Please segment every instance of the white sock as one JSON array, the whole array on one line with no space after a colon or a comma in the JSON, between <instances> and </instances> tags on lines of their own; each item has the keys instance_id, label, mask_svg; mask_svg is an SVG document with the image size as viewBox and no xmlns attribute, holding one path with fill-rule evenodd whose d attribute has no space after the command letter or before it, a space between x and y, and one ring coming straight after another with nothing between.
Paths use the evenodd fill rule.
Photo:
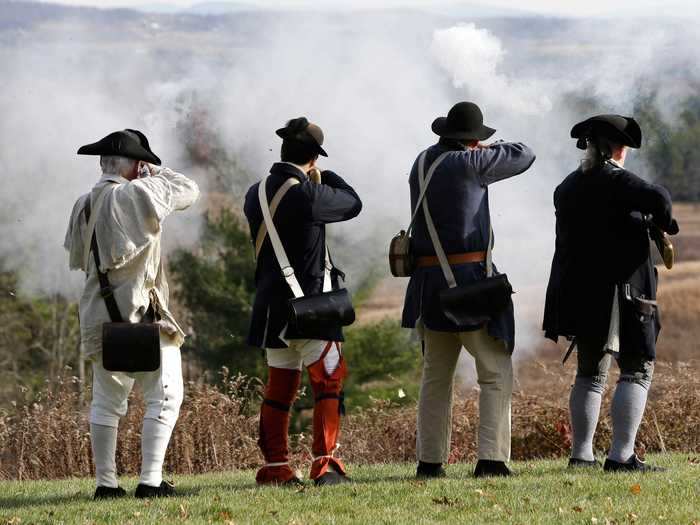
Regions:
<instances>
[{"instance_id":1,"label":"white sock","mask_svg":"<svg viewBox=\"0 0 700 525\"><path fill-rule=\"evenodd\" d=\"M592 378L588 377L577 377L570 395L570 414L572 429L572 443L571 458L589 461L594 461L593 440L598 422L604 386Z\"/></svg>"},{"instance_id":2,"label":"white sock","mask_svg":"<svg viewBox=\"0 0 700 525\"><path fill-rule=\"evenodd\" d=\"M616 388L611 407L611 413L613 429L612 443L608 456L611 460L624 463L629 462L634 454L634 448L637 432L642 420L647 398L648 389L638 383L627 381L620 381Z\"/></svg>"},{"instance_id":3,"label":"white sock","mask_svg":"<svg viewBox=\"0 0 700 525\"><path fill-rule=\"evenodd\" d=\"M93 459L95 465L95 469L97 486L101 486L114 488L118 487L118 482L116 472L116 459L115 461L118 428L90 423L90 431Z\"/></svg>"},{"instance_id":4,"label":"white sock","mask_svg":"<svg viewBox=\"0 0 700 525\"><path fill-rule=\"evenodd\" d=\"M166 452L172 431L172 428L157 420L148 418L144 420L142 434L142 465L141 470L140 483L146 485L154 487L159 487L162 481L162 470Z\"/></svg>"}]
</instances>

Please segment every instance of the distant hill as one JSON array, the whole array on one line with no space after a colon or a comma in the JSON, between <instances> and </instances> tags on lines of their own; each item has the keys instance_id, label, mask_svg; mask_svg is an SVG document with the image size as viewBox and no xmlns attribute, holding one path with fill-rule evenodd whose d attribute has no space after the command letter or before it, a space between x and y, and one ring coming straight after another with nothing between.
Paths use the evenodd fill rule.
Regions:
<instances>
[{"instance_id":1,"label":"distant hill","mask_svg":"<svg viewBox=\"0 0 700 525\"><path fill-rule=\"evenodd\" d=\"M257 5L241 2L204 2L198 3L188 8L180 8L163 3L153 3L135 7L136 10L152 13L163 14L177 14L208 15L222 15L246 11L254 11L259 9Z\"/></svg>"}]
</instances>

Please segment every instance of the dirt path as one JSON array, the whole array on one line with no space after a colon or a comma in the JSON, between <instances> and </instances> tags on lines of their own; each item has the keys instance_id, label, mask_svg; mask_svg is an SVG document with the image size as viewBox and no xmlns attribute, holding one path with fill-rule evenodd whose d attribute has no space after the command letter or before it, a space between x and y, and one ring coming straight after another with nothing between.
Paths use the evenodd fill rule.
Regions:
<instances>
[{"instance_id":1,"label":"dirt path","mask_svg":"<svg viewBox=\"0 0 700 525\"><path fill-rule=\"evenodd\" d=\"M358 310L357 315L357 320L358 324L368 324L377 322L386 319L399 320L401 316L405 291L408 282L408 278L396 278L388 276L379 281L369 297Z\"/></svg>"}]
</instances>

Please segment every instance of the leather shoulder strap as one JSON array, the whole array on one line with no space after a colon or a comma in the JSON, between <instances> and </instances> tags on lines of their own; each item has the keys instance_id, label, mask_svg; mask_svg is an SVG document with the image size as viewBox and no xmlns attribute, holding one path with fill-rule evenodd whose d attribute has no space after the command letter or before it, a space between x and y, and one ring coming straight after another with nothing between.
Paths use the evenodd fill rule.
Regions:
<instances>
[{"instance_id":1,"label":"leather shoulder strap","mask_svg":"<svg viewBox=\"0 0 700 525\"><path fill-rule=\"evenodd\" d=\"M291 177L280 186L269 205L270 215L274 218L277 209L282 199L291 188L293 186L300 183L298 179ZM258 257L267 233L267 227L264 221L260 226L256 237L255 248L255 257ZM267 179L264 179L260 184L265 183Z\"/></svg>"},{"instance_id":2,"label":"leather shoulder strap","mask_svg":"<svg viewBox=\"0 0 700 525\"><path fill-rule=\"evenodd\" d=\"M97 213L91 214L91 197L89 194L84 210L90 236L91 240L87 251L92 251L93 255L100 288L100 294L104 301L109 315L112 322L123 322L123 319L113 294L113 290L109 281L107 274L100 270L101 265L95 229ZM108 185L101 192L96 200L96 209L99 210L109 187ZM85 261L85 268L87 273L87 261Z\"/></svg>"},{"instance_id":3,"label":"leather shoulder strap","mask_svg":"<svg viewBox=\"0 0 700 525\"><path fill-rule=\"evenodd\" d=\"M274 226L273 219L280 202L292 186L299 184L299 180L290 176L277 191L272 200L268 206L266 195L266 188L259 188L259 198L264 220L259 229L256 238L255 252L256 258L258 257L264 241L268 233L267 219L265 218L266 210L269 215L270 222L278 239L279 237ZM282 265L283 260L286 260L286 266L291 269L289 262L286 257L286 254L280 240L276 248L272 234L270 231L270 237L274 251L284 275L291 288L296 297L303 297L303 292L296 279L295 275L288 277ZM333 267L327 243L325 247L323 292L327 292L332 290L331 272ZM263 179L260 183L261 186L266 184L267 179ZM279 257L280 249L284 256L284 259ZM261 192L264 192L265 198L261 199ZM296 282L295 286L292 282L292 278ZM298 290L294 290L297 285Z\"/></svg>"},{"instance_id":4,"label":"leather shoulder strap","mask_svg":"<svg viewBox=\"0 0 700 525\"><path fill-rule=\"evenodd\" d=\"M299 298L304 296L303 291L295 275L294 270L291 266L276 228L273 221L269 204L267 199L266 186L267 178L260 182L258 190L258 197L267 231L271 241L272 247L281 269L284 279L290 287L295 297Z\"/></svg>"},{"instance_id":5,"label":"leather shoulder strap","mask_svg":"<svg viewBox=\"0 0 700 525\"><path fill-rule=\"evenodd\" d=\"M430 213L427 200L423 200L422 205L427 228L436 254L449 288L453 288L457 286L456 280L444 250L441 245L440 239ZM489 236L486 254L486 274L487 278L493 275L492 255L493 233L492 227L489 220ZM424 177L424 164L420 162L418 173L420 183L423 189L427 188L428 179Z\"/></svg>"},{"instance_id":6,"label":"leather shoulder strap","mask_svg":"<svg viewBox=\"0 0 700 525\"><path fill-rule=\"evenodd\" d=\"M423 183L423 177L425 165L425 159L427 154L427 150L420 155L418 162L419 181L421 190L406 233L409 235L417 217L417 214L425 197L429 183L436 169L444 159L450 152L444 152L435 160L429 168L427 175L425 178L425 183Z\"/></svg>"}]
</instances>

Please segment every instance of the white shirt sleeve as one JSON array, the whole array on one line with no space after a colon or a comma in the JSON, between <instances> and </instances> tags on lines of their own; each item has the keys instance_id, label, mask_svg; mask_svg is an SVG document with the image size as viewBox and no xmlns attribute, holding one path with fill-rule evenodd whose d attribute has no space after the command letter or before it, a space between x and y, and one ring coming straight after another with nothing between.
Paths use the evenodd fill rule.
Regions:
<instances>
[{"instance_id":1,"label":"white shirt sleeve","mask_svg":"<svg viewBox=\"0 0 700 525\"><path fill-rule=\"evenodd\" d=\"M154 213L159 222L172 212L186 209L197 201L200 193L198 186L194 181L183 175L166 168L155 168L156 174L151 176L134 180L131 184L135 190L147 193Z\"/></svg>"}]
</instances>

